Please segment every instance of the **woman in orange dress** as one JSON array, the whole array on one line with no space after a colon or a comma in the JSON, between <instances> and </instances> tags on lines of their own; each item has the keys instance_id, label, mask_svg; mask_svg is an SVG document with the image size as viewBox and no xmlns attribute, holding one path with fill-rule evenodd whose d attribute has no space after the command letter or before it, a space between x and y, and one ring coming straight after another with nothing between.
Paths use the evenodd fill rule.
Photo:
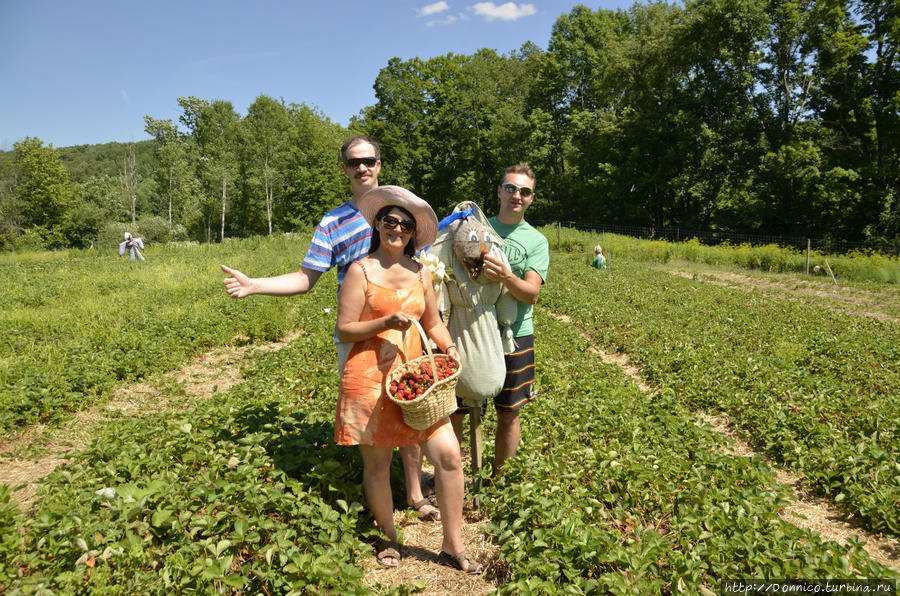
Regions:
<instances>
[{"instance_id":1,"label":"woman in orange dress","mask_svg":"<svg viewBox=\"0 0 900 596\"><path fill-rule=\"evenodd\" d=\"M387 541L376 549L379 564L396 567L401 559L393 519L393 503L389 474L394 447L420 444L435 467L436 490L443 531L441 561L471 574L481 573L484 567L466 554L461 535L464 484L459 444L447 417L422 432L403 423L402 411L385 393L384 380L391 370L406 360L399 347L406 341L405 350L411 359L423 354L419 333L410 325L417 320L440 349L458 361L459 355L439 315L429 273L424 276L420 265L411 258L416 250L433 243L437 232L437 218L429 204L401 187L381 186L369 191L360 199L358 208L373 229L369 256L351 264L340 290L337 332L339 341L354 343L342 373L335 425L335 441L342 445L359 445L363 460L363 483L368 505Z\"/></svg>"}]
</instances>

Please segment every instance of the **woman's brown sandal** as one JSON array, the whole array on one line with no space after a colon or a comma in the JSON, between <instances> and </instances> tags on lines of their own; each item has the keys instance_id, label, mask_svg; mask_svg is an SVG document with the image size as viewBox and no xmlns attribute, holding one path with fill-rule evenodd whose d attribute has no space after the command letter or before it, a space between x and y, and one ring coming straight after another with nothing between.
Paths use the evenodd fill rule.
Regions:
<instances>
[{"instance_id":1,"label":"woman's brown sandal","mask_svg":"<svg viewBox=\"0 0 900 596\"><path fill-rule=\"evenodd\" d=\"M376 557L376 561L381 565L387 567L398 567L401 557L399 550L400 549L399 544L395 541L382 540L377 546ZM394 559L395 563L388 562L389 559Z\"/></svg>"},{"instance_id":2,"label":"woman's brown sandal","mask_svg":"<svg viewBox=\"0 0 900 596\"><path fill-rule=\"evenodd\" d=\"M438 508L434 506L428 498L424 498L413 504L412 508L420 514L422 518L428 521L441 521L441 514ZM424 512L420 511L425 507L431 508Z\"/></svg>"},{"instance_id":3,"label":"woman's brown sandal","mask_svg":"<svg viewBox=\"0 0 900 596\"><path fill-rule=\"evenodd\" d=\"M479 575L483 573L484 569L483 565L474 559L470 557L463 551L456 555L451 555L445 551L441 551L438 557L438 561L443 564L465 572L470 575ZM462 567L465 562L465 568Z\"/></svg>"}]
</instances>

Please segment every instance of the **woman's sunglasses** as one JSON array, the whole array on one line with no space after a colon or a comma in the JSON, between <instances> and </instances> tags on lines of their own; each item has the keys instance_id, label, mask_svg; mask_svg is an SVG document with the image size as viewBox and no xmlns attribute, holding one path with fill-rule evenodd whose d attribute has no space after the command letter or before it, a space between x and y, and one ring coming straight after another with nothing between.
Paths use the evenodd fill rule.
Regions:
<instances>
[{"instance_id":1,"label":"woman's sunglasses","mask_svg":"<svg viewBox=\"0 0 900 596\"><path fill-rule=\"evenodd\" d=\"M389 230L393 230L399 225L402 231L408 234L416 230L416 225L414 221L402 220L390 215L385 215L381 220L384 227Z\"/></svg>"},{"instance_id":2,"label":"woman's sunglasses","mask_svg":"<svg viewBox=\"0 0 900 596\"><path fill-rule=\"evenodd\" d=\"M527 198L532 195L533 191L531 188L524 186L517 186L511 183L502 184L502 188L508 193L512 195L518 190L523 198Z\"/></svg>"}]
</instances>

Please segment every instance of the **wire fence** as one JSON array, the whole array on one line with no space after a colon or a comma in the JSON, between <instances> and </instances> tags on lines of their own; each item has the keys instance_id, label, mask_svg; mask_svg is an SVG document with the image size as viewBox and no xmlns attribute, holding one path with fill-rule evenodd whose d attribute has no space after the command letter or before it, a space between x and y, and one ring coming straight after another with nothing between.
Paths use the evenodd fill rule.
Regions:
<instances>
[{"instance_id":1,"label":"wire fence","mask_svg":"<svg viewBox=\"0 0 900 596\"><path fill-rule=\"evenodd\" d=\"M888 255L900 255L900 243L871 243L822 238L794 237L788 236L734 233L730 232L692 229L676 227L672 228L658 228L569 221L547 220L528 220L536 227L550 225L592 232L617 234L645 239L665 240L672 242L680 242L695 238L706 245L715 245L725 243L759 245L774 244L804 250L810 249L824 252L841 254L856 250L866 252L870 251Z\"/></svg>"}]
</instances>

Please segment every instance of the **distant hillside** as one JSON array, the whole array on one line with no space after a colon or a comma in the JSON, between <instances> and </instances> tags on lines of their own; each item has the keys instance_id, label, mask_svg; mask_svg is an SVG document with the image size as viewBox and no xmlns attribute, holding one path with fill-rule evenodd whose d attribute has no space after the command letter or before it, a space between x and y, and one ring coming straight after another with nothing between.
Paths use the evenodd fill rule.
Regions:
<instances>
[{"instance_id":1,"label":"distant hillside","mask_svg":"<svg viewBox=\"0 0 900 596\"><path fill-rule=\"evenodd\" d=\"M56 148L63 164L69 173L71 180L80 183L95 175L106 175L117 178L123 167L123 163L129 143L110 142L105 144L89 145L79 145L67 147ZM156 140L146 140L134 143L136 161L139 177L148 176L153 168L155 144Z\"/></svg>"},{"instance_id":2,"label":"distant hillside","mask_svg":"<svg viewBox=\"0 0 900 596\"><path fill-rule=\"evenodd\" d=\"M88 145L80 145L65 147L54 147L60 157L62 163L68 172L72 182L82 183L94 175L107 175L114 178L118 177L123 167L122 163L129 143L110 142L102 144ZM136 163L139 177L150 176L155 166L155 140L145 140L134 143ZM15 151L0 151L0 178L5 170L12 167Z\"/></svg>"}]
</instances>

